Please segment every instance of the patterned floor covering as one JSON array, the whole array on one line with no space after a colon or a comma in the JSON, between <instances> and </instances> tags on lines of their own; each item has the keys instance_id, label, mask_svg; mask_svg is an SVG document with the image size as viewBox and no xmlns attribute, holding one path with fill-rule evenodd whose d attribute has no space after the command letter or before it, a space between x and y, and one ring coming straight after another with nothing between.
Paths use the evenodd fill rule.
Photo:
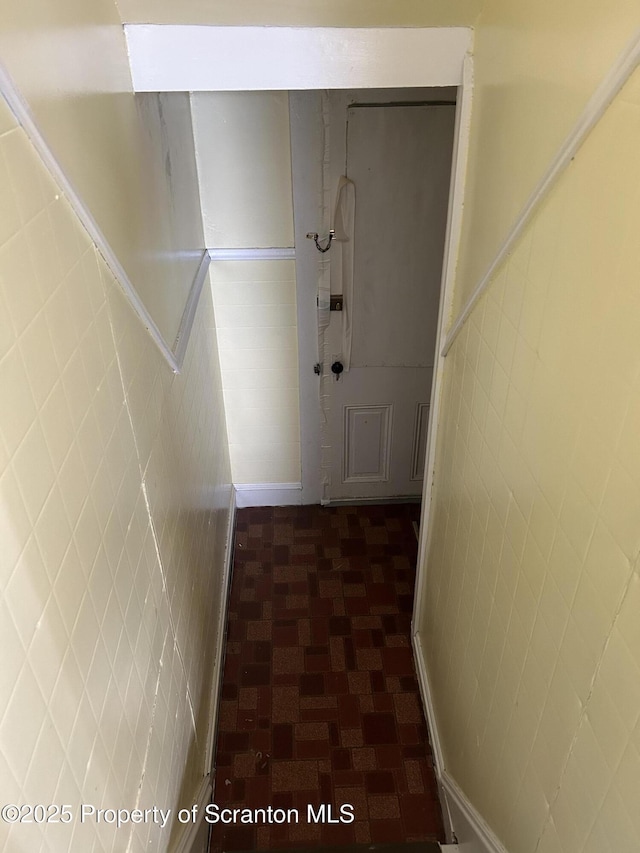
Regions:
<instances>
[{"instance_id":1,"label":"patterned floor covering","mask_svg":"<svg viewBox=\"0 0 640 853\"><path fill-rule=\"evenodd\" d=\"M417 544L413 524L420 514L416 505L333 507L246 508L238 511L225 666L219 717L214 802L221 808L288 810L289 821L264 823L242 824L239 811L232 824L214 824L210 851L262 850L323 845L445 840L426 725L421 709L410 641L410 629ZM317 810L321 803L331 804L333 820L340 820L340 805L352 805L354 821L333 823L309 821L308 805Z\"/></svg>"}]
</instances>

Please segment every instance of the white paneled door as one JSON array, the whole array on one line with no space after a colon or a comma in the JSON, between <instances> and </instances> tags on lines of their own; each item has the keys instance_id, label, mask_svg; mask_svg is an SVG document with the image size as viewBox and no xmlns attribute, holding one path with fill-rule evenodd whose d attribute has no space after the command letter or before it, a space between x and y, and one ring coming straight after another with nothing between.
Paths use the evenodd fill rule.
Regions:
<instances>
[{"instance_id":1,"label":"white paneled door","mask_svg":"<svg viewBox=\"0 0 640 853\"><path fill-rule=\"evenodd\" d=\"M325 443L325 500L336 500L417 496L421 494L430 394L431 390L454 131L455 106L424 104L352 105L347 110L346 171L356 188L351 362L349 370L324 381L323 406L326 418ZM324 372L327 377L333 363L342 361L342 325L345 312L332 312L326 340Z\"/></svg>"}]
</instances>

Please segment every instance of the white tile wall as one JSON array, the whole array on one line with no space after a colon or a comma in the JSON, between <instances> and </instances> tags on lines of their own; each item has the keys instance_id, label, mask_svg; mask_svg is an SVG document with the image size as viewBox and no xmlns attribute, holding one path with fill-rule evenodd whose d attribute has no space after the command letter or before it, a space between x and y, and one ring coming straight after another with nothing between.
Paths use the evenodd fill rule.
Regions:
<instances>
[{"instance_id":1,"label":"white tile wall","mask_svg":"<svg viewBox=\"0 0 640 853\"><path fill-rule=\"evenodd\" d=\"M275 483L300 482L299 393L295 266L293 261L212 262L210 273L216 317L233 478L236 483Z\"/></svg>"},{"instance_id":2,"label":"white tile wall","mask_svg":"<svg viewBox=\"0 0 640 853\"><path fill-rule=\"evenodd\" d=\"M92 803L98 807L191 804L202 778L216 635L221 609L221 579L228 518L230 474L211 294L204 291L182 374L173 376L74 215L31 149L30 143L0 99L0 542L0 634L4 658L0 678L0 774L4 801L20 803ZM132 830L75 821L66 826L2 825L0 847L6 853L25 850L116 851L166 848L171 830L141 825Z\"/></svg>"},{"instance_id":3,"label":"white tile wall","mask_svg":"<svg viewBox=\"0 0 640 853\"><path fill-rule=\"evenodd\" d=\"M640 301L638 292L640 199L640 72L635 73L539 210L520 243L477 306L447 358L436 472L426 608L421 619L421 639L430 671L447 768L511 853L602 853L640 849L640 752L640 633L637 626L640 603Z\"/></svg>"}]
</instances>

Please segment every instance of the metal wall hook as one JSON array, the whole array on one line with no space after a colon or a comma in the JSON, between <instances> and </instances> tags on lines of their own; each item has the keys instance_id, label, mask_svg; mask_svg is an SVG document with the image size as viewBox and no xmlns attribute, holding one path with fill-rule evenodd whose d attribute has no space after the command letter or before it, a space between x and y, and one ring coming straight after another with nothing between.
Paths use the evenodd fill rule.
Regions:
<instances>
[{"instance_id":1,"label":"metal wall hook","mask_svg":"<svg viewBox=\"0 0 640 853\"><path fill-rule=\"evenodd\" d=\"M319 252L326 253L330 249L332 241L335 236L335 230L331 229L329 232L328 241L325 247L322 247L319 242L319 237L318 233L310 232L306 234L307 239L313 239L317 248Z\"/></svg>"}]
</instances>

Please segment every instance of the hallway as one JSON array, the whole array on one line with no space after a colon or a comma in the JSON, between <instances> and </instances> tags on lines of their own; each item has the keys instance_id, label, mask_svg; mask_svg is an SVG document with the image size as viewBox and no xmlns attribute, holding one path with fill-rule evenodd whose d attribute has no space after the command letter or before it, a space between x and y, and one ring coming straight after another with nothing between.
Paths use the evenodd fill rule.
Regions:
<instances>
[{"instance_id":1,"label":"hallway","mask_svg":"<svg viewBox=\"0 0 640 853\"><path fill-rule=\"evenodd\" d=\"M208 845L207 803L301 807L299 824L266 826L238 824L211 851L306 849L442 835L431 762L451 827L464 853L616 853L640 850L640 297L640 5L624 0L595 4L479 0L267 2L8 0L0 24L0 512L0 775L3 796L0 853L205 853ZM296 260L320 257L305 234L331 226L315 206L299 225L292 219L290 183L294 169L313 181L290 144L299 70L313 66L315 87L455 86L466 144L456 148L454 176L461 204L446 233L447 269L429 417L413 421L429 429L417 598L411 640L429 704L431 758L419 709L408 635L415 549L410 508L364 509L246 510L253 505L318 502L303 483L323 445L308 435L321 421L303 414L317 397L316 361L298 343L317 341L317 286L298 299ZM198 105L209 92L236 93L221 82L186 86L182 74L200 56L203 68L227 74L227 52L176 50L183 35L240 45L230 58L265 111L237 112L239 138L256 141L261 161L234 145L211 157L212 171L242 203L205 224L198 206ZM134 83L127 39L132 29L168 39L158 66L172 76L174 89L145 89ZM238 548L214 793L211 771L237 506ZM307 825L306 805L354 805L354 823ZM220 110L199 138L219 142L226 115ZM298 52L265 53L274 35L290 40ZM469 50L453 55L442 40L465 37ZM270 137L241 119L264 116ZM442 43L442 53L418 50L423 39ZM105 820L82 820L85 805ZM287 75L274 90L271 73Z\"/></svg>"},{"instance_id":2,"label":"hallway","mask_svg":"<svg viewBox=\"0 0 640 853\"><path fill-rule=\"evenodd\" d=\"M318 845L443 840L442 820L426 727L423 719L410 642L410 629L417 544L412 522L419 518L418 504L327 508L316 506L243 509L238 511L224 674L219 718L214 802L221 807L298 809L299 824L214 826L210 850L259 850ZM354 806L354 823L308 824L306 807L332 803L335 818L342 803Z\"/></svg>"}]
</instances>

